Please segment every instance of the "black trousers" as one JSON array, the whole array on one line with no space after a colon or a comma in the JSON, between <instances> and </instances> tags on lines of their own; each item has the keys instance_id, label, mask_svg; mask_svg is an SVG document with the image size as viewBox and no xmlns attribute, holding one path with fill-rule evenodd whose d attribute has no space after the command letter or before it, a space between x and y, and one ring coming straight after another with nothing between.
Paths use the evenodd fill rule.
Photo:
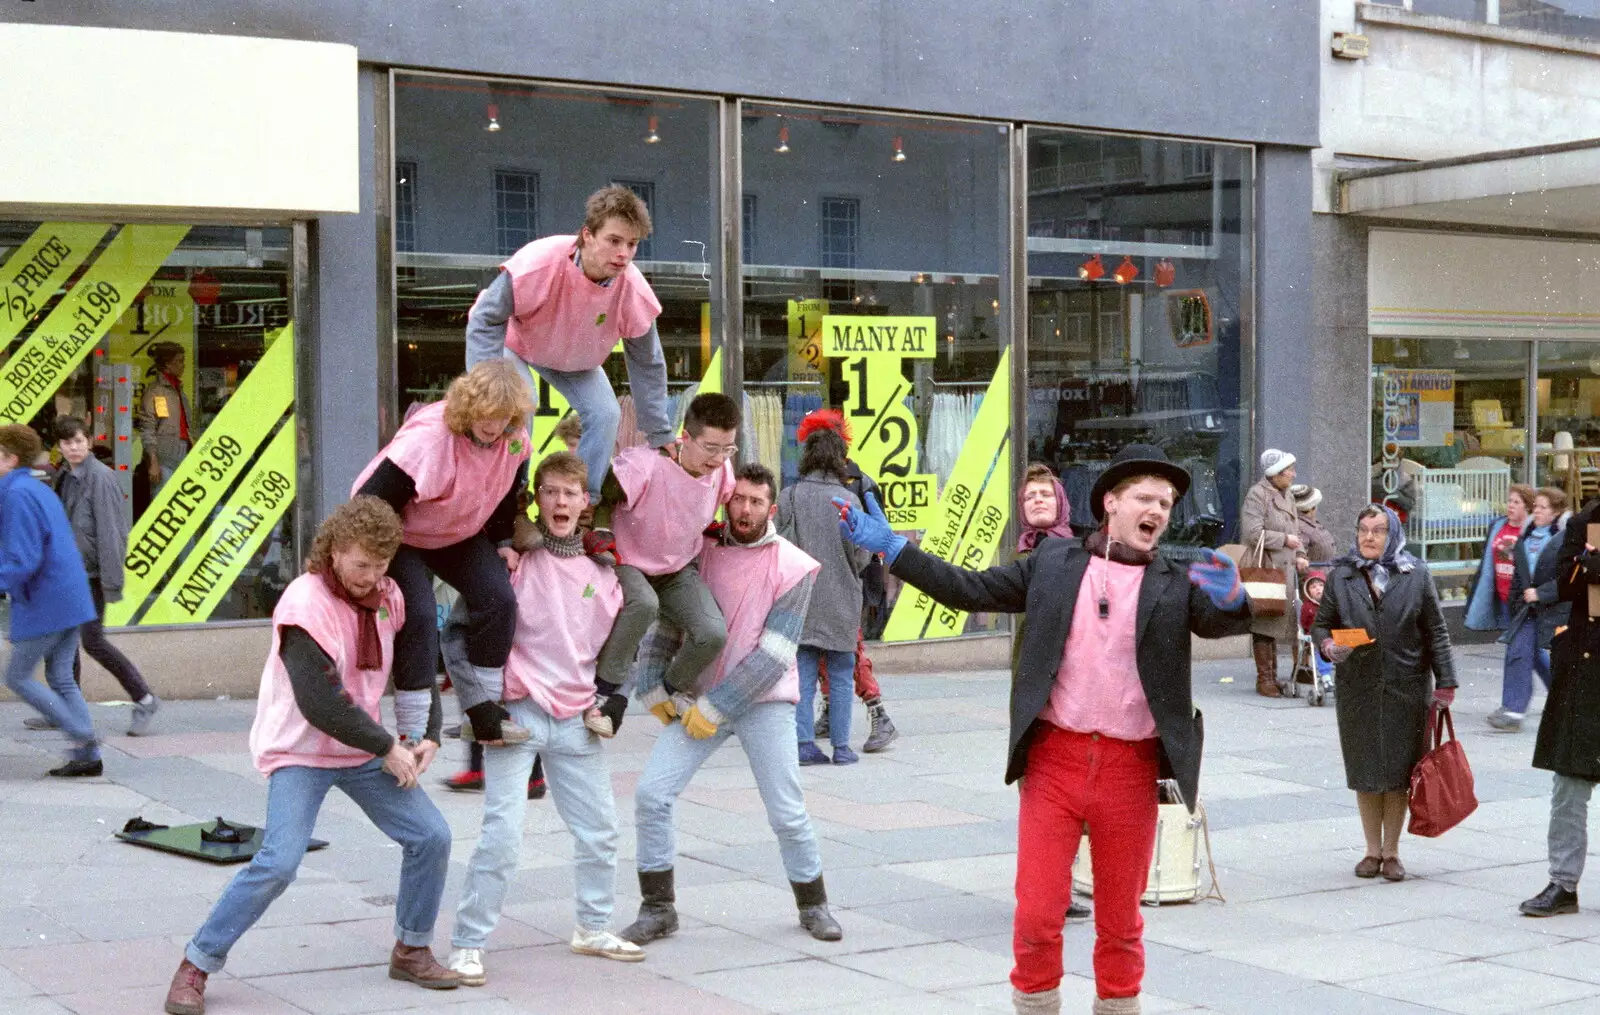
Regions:
<instances>
[{"instance_id":1,"label":"black trousers","mask_svg":"<svg viewBox=\"0 0 1600 1015\"><path fill-rule=\"evenodd\" d=\"M81 649L110 673L134 702L140 701L150 693L150 689L135 665L107 639L104 628L105 602L101 582L96 578L90 578L89 583L97 617L80 627ZM81 683L81 654L74 659L74 680Z\"/></svg>"},{"instance_id":2,"label":"black trousers","mask_svg":"<svg viewBox=\"0 0 1600 1015\"><path fill-rule=\"evenodd\" d=\"M437 676L439 650L437 605L430 576L435 575L458 591L466 603L470 618L467 638L468 658L473 666L503 667L510 652L516 621L516 603L506 564L489 540L481 533L454 545L428 550L402 545L390 564L388 575L397 582L404 600L407 616L395 640L393 675L397 689L424 689L432 687Z\"/></svg>"}]
</instances>

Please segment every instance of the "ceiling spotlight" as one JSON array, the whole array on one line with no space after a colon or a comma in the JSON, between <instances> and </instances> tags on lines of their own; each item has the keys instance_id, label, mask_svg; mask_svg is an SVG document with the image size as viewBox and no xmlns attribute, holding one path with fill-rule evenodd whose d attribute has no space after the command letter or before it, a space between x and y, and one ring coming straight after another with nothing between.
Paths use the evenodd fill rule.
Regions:
<instances>
[{"instance_id":1,"label":"ceiling spotlight","mask_svg":"<svg viewBox=\"0 0 1600 1015\"><path fill-rule=\"evenodd\" d=\"M1095 281L1101 278L1107 273L1102 261L1101 255L1096 253L1089 260L1082 263L1078 270L1078 275L1081 280Z\"/></svg>"},{"instance_id":2,"label":"ceiling spotlight","mask_svg":"<svg viewBox=\"0 0 1600 1015\"><path fill-rule=\"evenodd\" d=\"M902 137L896 136L893 140L894 153L892 159L895 163L903 162L907 159L903 149Z\"/></svg>"},{"instance_id":3,"label":"ceiling spotlight","mask_svg":"<svg viewBox=\"0 0 1600 1015\"><path fill-rule=\"evenodd\" d=\"M648 121L648 133L644 140L645 144L655 144L660 142L660 137L658 133L658 116L651 115Z\"/></svg>"},{"instance_id":4,"label":"ceiling spotlight","mask_svg":"<svg viewBox=\"0 0 1600 1015\"><path fill-rule=\"evenodd\" d=\"M1122 261L1113 273L1113 277L1118 284L1127 284L1138 276L1139 270L1130 257L1125 255Z\"/></svg>"},{"instance_id":5,"label":"ceiling spotlight","mask_svg":"<svg viewBox=\"0 0 1600 1015\"><path fill-rule=\"evenodd\" d=\"M783 154L789 153L790 149L788 142L788 127L785 125L779 127L778 136L778 144L774 150L776 153Z\"/></svg>"},{"instance_id":6,"label":"ceiling spotlight","mask_svg":"<svg viewBox=\"0 0 1600 1015\"><path fill-rule=\"evenodd\" d=\"M498 119L499 106L491 102L487 107L488 122L484 128L487 132L497 132L502 129Z\"/></svg>"}]
</instances>

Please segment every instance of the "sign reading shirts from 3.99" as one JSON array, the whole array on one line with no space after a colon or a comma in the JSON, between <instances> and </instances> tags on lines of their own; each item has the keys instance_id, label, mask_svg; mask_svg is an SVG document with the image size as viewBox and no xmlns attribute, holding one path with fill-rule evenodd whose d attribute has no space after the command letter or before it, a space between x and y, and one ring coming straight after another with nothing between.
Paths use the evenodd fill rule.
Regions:
<instances>
[{"instance_id":1,"label":"sign reading shirts from 3.99","mask_svg":"<svg viewBox=\"0 0 1600 1015\"><path fill-rule=\"evenodd\" d=\"M971 571L982 570L991 564L1010 513L1013 497L1010 484L1008 419L1010 399L1009 348L1003 352L972 427L940 497L936 511L919 548L945 561ZM901 591L885 629L882 640L891 642L955 636L964 632L967 614L934 602L929 596L908 586Z\"/></svg>"},{"instance_id":2,"label":"sign reading shirts from 3.99","mask_svg":"<svg viewBox=\"0 0 1600 1015\"><path fill-rule=\"evenodd\" d=\"M290 419L265 457L266 464L250 468L252 459L292 405L294 394L294 345L291 326L284 329L226 403L132 528L125 560L124 598L107 607L106 623L125 626L182 558L183 562L143 622L160 623L202 621L292 500L292 481L287 492L273 474L292 478L294 430ZM242 475L249 476L187 557L183 552Z\"/></svg>"},{"instance_id":3,"label":"sign reading shirts from 3.99","mask_svg":"<svg viewBox=\"0 0 1600 1015\"><path fill-rule=\"evenodd\" d=\"M850 458L879 484L885 514L892 528L906 530L925 528L931 515L937 486L936 476L916 473L919 446L917 421L905 403L912 389L902 370L903 358L930 359L936 355L937 320L932 317L903 317L828 315L821 319L822 356L842 358L841 369L849 390L844 412L855 436Z\"/></svg>"},{"instance_id":4,"label":"sign reading shirts from 3.99","mask_svg":"<svg viewBox=\"0 0 1600 1015\"><path fill-rule=\"evenodd\" d=\"M121 230L16 352L0 368L0 423L25 423L37 413L134 300L189 230L187 226L127 225ZM87 231L75 237L80 246L75 247L58 232L38 246L29 271L26 263L5 284L7 328L23 323L40 310L54 288L42 285L41 276L62 275L61 266L76 256L80 264L91 246ZM87 227L103 234L107 226Z\"/></svg>"}]
</instances>

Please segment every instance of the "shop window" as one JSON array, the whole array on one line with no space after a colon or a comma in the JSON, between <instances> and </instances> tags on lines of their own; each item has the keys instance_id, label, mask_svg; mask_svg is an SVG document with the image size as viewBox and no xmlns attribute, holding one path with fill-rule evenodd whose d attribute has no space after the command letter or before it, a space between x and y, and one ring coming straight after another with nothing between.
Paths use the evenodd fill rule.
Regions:
<instances>
[{"instance_id":1,"label":"shop window","mask_svg":"<svg viewBox=\"0 0 1600 1015\"><path fill-rule=\"evenodd\" d=\"M858 262L860 230L860 200L855 198L834 198L824 197L819 202L821 249L820 266L834 268L855 268Z\"/></svg>"},{"instance_id":2,"label":"shop window","mask_svg":"<svg viewBox=\"0 0 1600 1015\"><path fill-rule=\"evenodd\" d=\"M397 251L411 252L417 250L416 227L417 206L416 201L418 167L416 161L400 160L395 165L394 217L395 247Z\"/></svg>"},{"instance_id":3,"label":"shop window","mask_svg":"<svg viewBox=\"0 0 1600 1015\"><path fill-rule=\"evenodd\" d=\"M742 195L741 203L742 219L742 264L756 264L756 253L758 242L758 200L756 195L747 193Z\"/></svg>"},{"instance_id":4,"label":"shop window","mask_svg":"<svg viewBox=\"0 0 1600 1015\"><path fill-rule=\"evenodd\" d=\"M0 313L0 423L26 423L38 431L52 454L36 466L54 484L68 466L55 448L56 425L65 416L84 421L94 456L112 470L121 489L124 521L131 526L121 601L108 606L110 626L176 624L269 617L285 585L297 575L300 555L293 526L297 444L293 331L289 314L291 232L285 228L87 223L0 222L0 279L7 301Z\"/></svg>"},{"instance_id":5,"label":"shop window","mask_svg":"<svg viewBox=\"0 0 1600 1015\"><path fill-rule=\"evenodd\" d=\"M497 252L502 256L509 256L538 236L539 180L537 173L497 170L494 175L496 238Z\"/></svg>"},{"instance_id":6,"label":"shop window","mask_svg":"<svg viewBox=\"0 0 1600 1015\"><path fill-rule=\"evenodd\" d=\"M655 197L655 184L649 181L617 180L616 183L625 187L639 197L654 218L657 208ZM636 259L646 261L653 260L654 252L652 237L648 236L640 241L636 254Z\"/></svg>"}]
</instances>

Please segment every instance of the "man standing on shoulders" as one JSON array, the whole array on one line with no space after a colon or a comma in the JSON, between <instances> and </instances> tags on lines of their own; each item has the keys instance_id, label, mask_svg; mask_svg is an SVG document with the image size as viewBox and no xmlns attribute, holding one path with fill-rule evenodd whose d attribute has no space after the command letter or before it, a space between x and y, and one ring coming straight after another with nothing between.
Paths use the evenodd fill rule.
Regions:
<instances>
[{"instance_id":1,"label":"man standing on shoulders","mask_svg":"<svg viewBox=\"0 0 1600 1015\"><path fill-rule=\"evenodd\" d=\"M458 987L459 976L439 964L429 948L448 869L452 830L418 783L439 747L441 718L440 696L430 673L419 688L398 679L394 696L397 735L382 727L380 704L393 669L395 636L404 623L404 600L396 583L384 575L404 535L395 511L377 497L359 496L339 507L319 528L312 546L308 571L288 586L273 613L273 646L263 673L250 745L257 769L269 778L264 842L247 869L236 875L190 943L169 988L165 1008L168 1015L204 1015L207 976L221 970L232 947L294 880L326 794L337 786L403 851L396 907L395 944L389 959L388 977L436 990Z\"/></svg>"},{"instance_id":2,"label":"man standing on shoulders","mask_svg":"<svg viewBox=\"0 0 1600 1015\"><path fill-rule=\"evenodd\" d=\"M1190 486L1190 476L1152 445L1131 445L1121 450L1091 490L1091 504L1100 527L1079 548L1067 539L1046 539L1025 559L976 573L954 566L914 548L891 530L874 501L866 513L851 509L841 524L859 545L885 554L891 573L955 610L1025 613L1026 624L1014 669L1007 783L1021 780L1012 983L1016 1013L1059 1013L1064 919L1071 895L1071 864L1086 824L1092 848L1094 890L1096 1015L1139 1015L1144 962L1140 897L1147 883L1158 823L1158 780L1170 772L1191 812L1196 806L1203 734L1202 718L1192 702L1190 675L1191 634L1216 639L1250 630L1250 605L1232 562L1212 551L1185 571L1157 553L1174 505Z\"/></svg>"},{"instance_id":3,"label":"man standing on shoulders","mask_svg":"<svg viewBox=\"0 0 1600 1015\"><path fill-rule=\"evenodd\" d=\"M147 735L160 704L135 665L106 638L103 623L106 604L118 602L122 597L125 558L129 531L128 515L115 473L92 454L91 443L83 422L73 417L61 417L55 422L58 447L66 466L57 475L55 490L63 504L84 563L96 616L81 628L82 649L117 680L134 704L129 736ZM29 728L50 728L46 717L24 720ZM74 678L80 679L81 658L74 658Z\"/></svg>"},{"instance_id":4,"label":"man standing on shoulders","mask_svg":"<svg viewBox=\"0 0 1600 1015\"><path fill-rule=\"evenodd\" d=\"M699 681L699 696L678 723L669 724L657 739L636 790L637 859L642 900L638 919L621 934L639 945L671 934L678 929L674 882L676 799L711 755L732 736L737 736L751 767L797 903L801 926L818 940L840 941L843 931L828 910L819 850L802 794L794 736L799 683L796 654L819 564L777 533L772 521L776 512L777 484L770 470L751 463L738 470L735 490L727 506L728 523L709 529L700 558L701 576L725 615L729 634L724 648ZM656 626L641 647L636 671L639 697L659 686L680 636L674 629Z\"/></svg>"}]
</instances>

